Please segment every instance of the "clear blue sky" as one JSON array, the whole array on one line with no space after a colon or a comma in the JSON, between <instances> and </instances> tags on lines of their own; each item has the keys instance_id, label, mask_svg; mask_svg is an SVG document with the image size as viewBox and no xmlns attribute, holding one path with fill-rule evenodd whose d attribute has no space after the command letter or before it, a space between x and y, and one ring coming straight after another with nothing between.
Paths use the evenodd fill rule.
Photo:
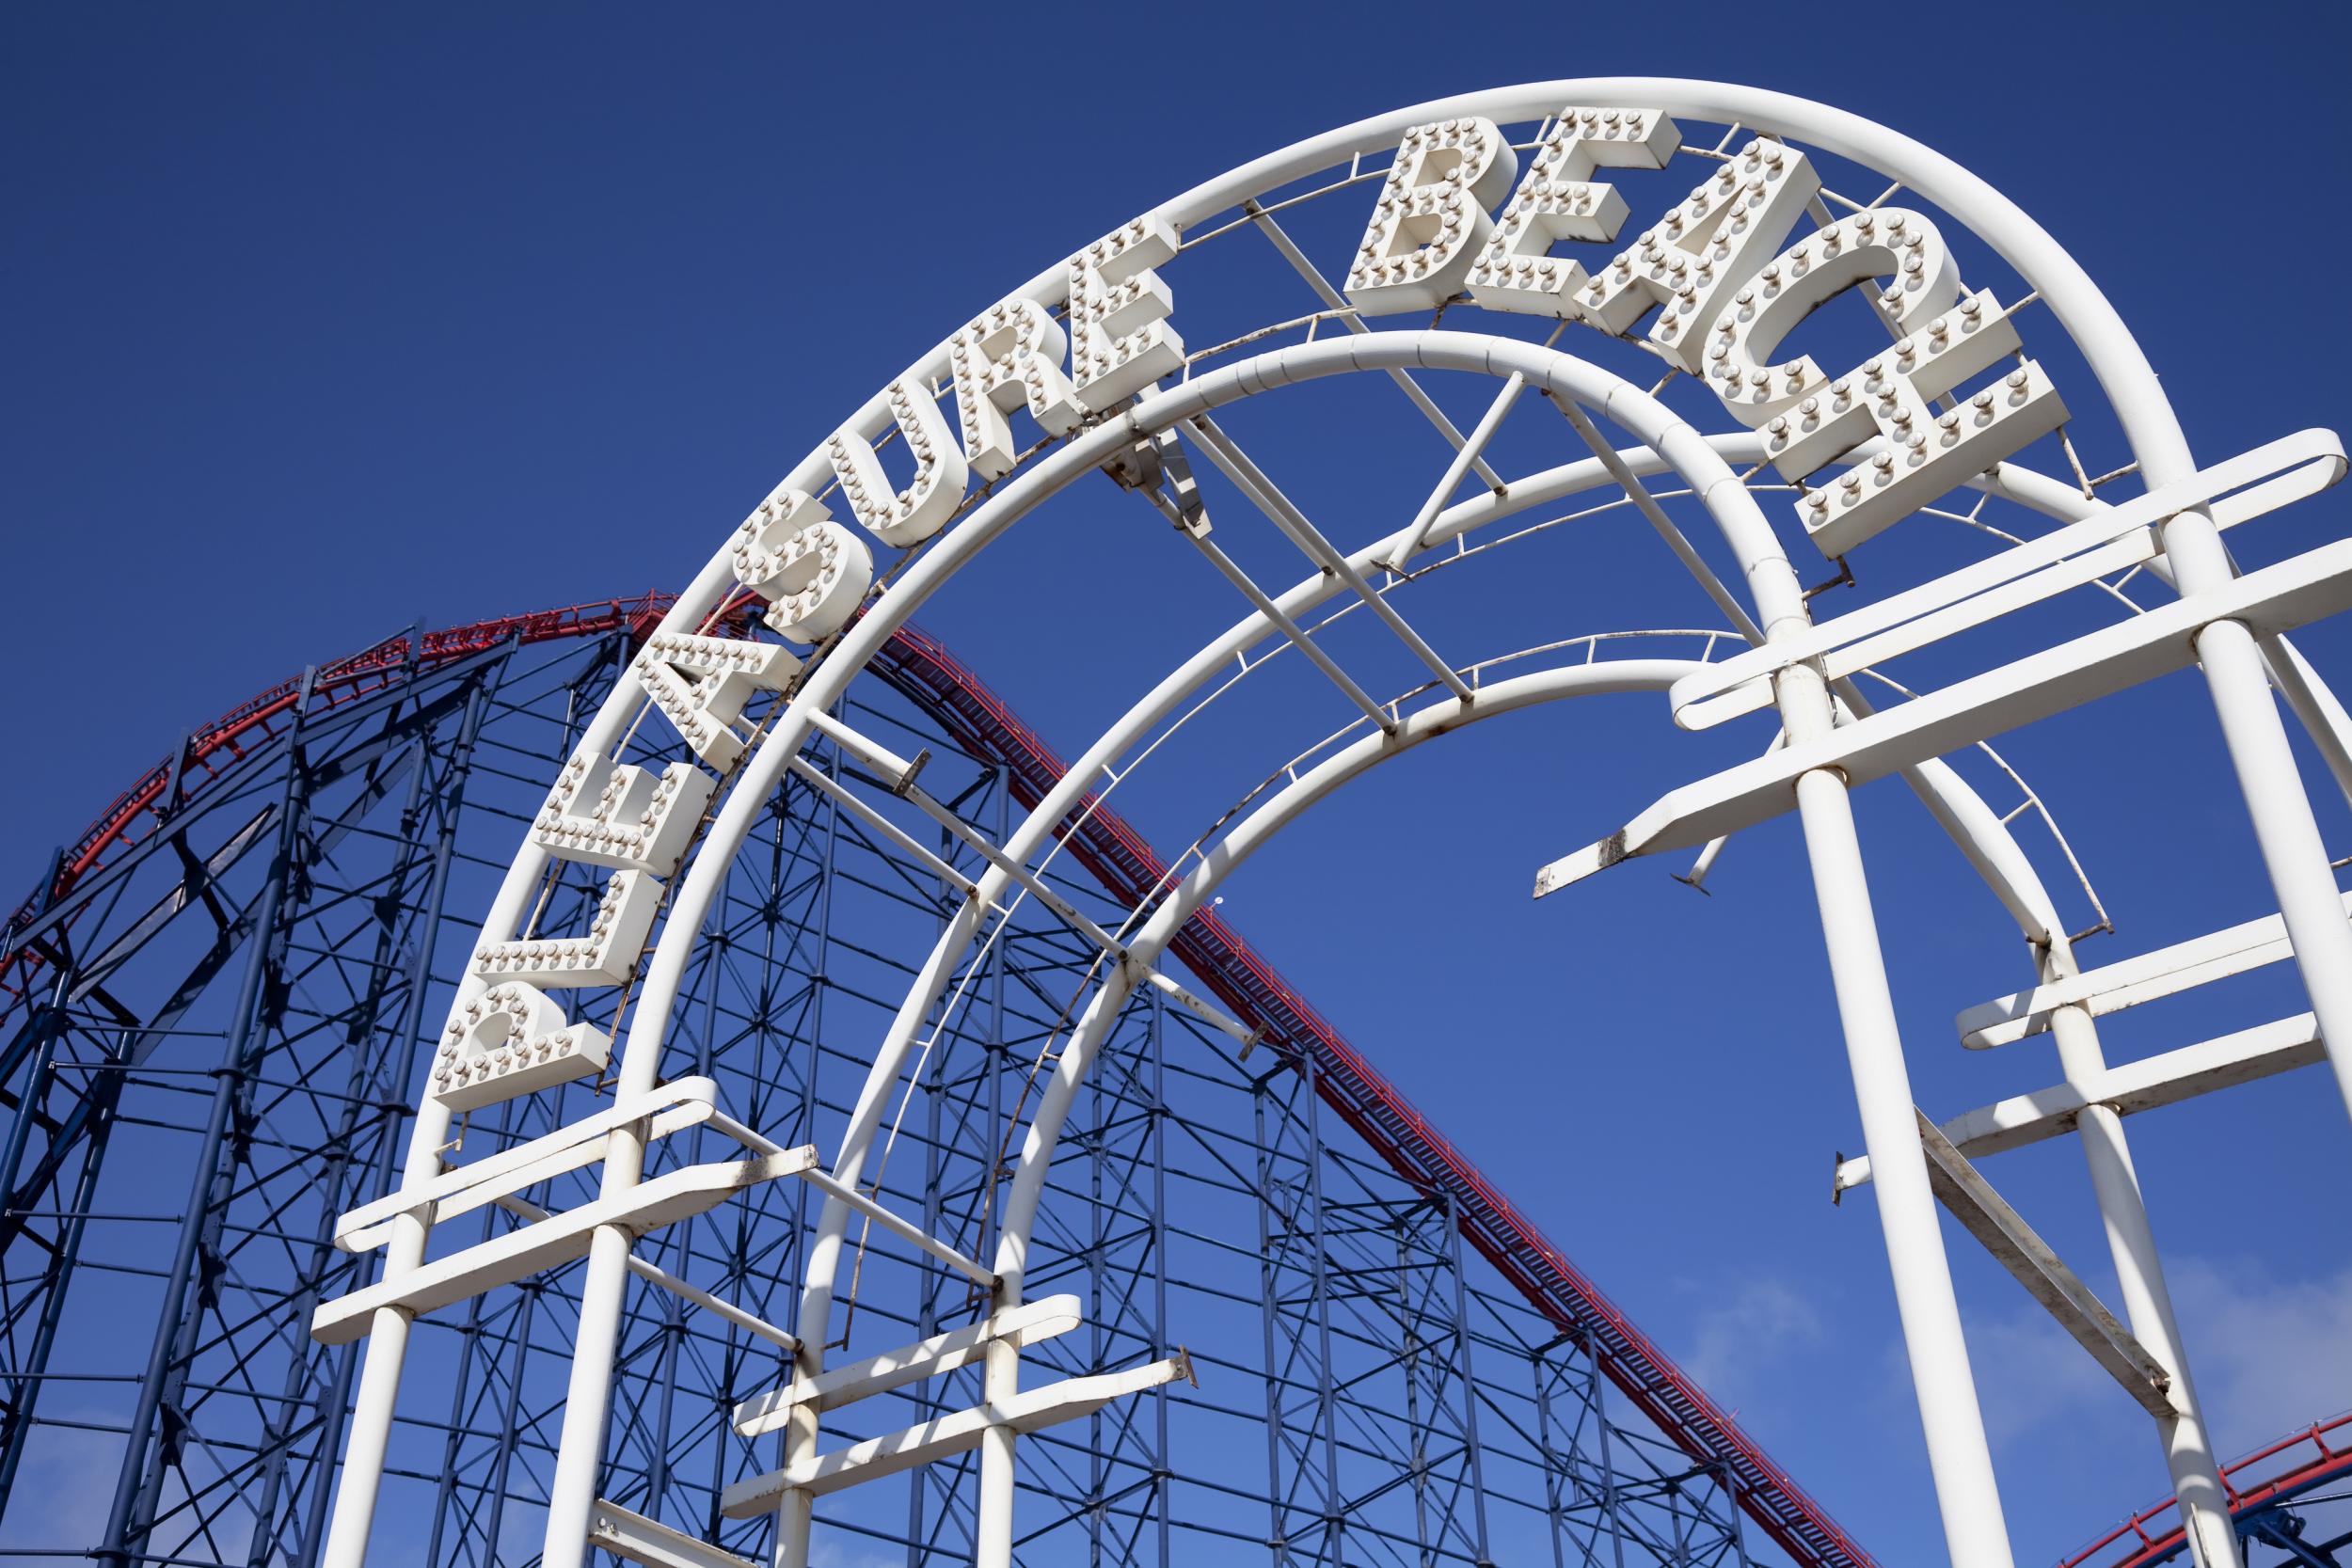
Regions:
<instances>
[{"instance_id":1,"label":"clear blue sky","mask_svg":"<svg viewBox=\"0 0 2352 1568\"><path fill-rule=\"evenodd\" d=\"M1872 116L1963 159L2072 246L2148 343L2201 454L2216 458L2308 424L2346 424L2343 12L2314 6L1830 8L1405 8L1247 7L1030 12L996 8L8 8L1 16L0 457L17 763L0 773L4 902L178 733L282 675L397 628L680 584L782 469L913 356L1052 260L1197 180L1331 125L1417 100L1522 79L1612 73L1706 75L1798 92ZM1941 1560L1869 1200L1827 1208L1831 1149L1857 1148L1795 835L1785 825L1738 847L1707 902L1645 869L1580 913L1524 905L1527 873L1643 803L1666 776L1574 781L1567 744L1467 737L1450 764L1400 768L1254 866L1226 911L1888 1562ZM2325 1080L2310 1073L2134 1127L2226 1449L2352 1403L2352 1271L2339 1199L2347 1127ZM2128 925L2111 957L2265 911L2199 688L2179 677L2116 703L2090 732L2019 747ZM2135 1416L2007 1281L1971 1257L1961 1271L2021 1560L2051 1559L2158 1492L2163 1474ZM1923 1101L1943 1115L2041 1083L2048 1059L1963 1060L1945 1020L2015 977L1998 918L1947 868L1885 892L1913 917L1889 944ZM1019 601L927 615L1058 743L1074 750L1145 674L1041 663L1020 633L1064 605L1078 647L1151 607L1076 549L1036 558ZM2111 1291L2078 1158L2058 1146L2005 1159L1995 1174L2063 1251ZM1937 852L1904 800L1882 790L1861 805L1873 855ZM2352 680L2352 639L2327 627L2309 645L2340 688ZM1436 856L1375 855L1401 819L1442 844ZM1414 789L1444 781L1448 809L1418 817ZM2323 815L2337 853L2352 849L2340 798ZM2200 803L2169 811L2153 782Z\"/></svg>"}]
</instances>

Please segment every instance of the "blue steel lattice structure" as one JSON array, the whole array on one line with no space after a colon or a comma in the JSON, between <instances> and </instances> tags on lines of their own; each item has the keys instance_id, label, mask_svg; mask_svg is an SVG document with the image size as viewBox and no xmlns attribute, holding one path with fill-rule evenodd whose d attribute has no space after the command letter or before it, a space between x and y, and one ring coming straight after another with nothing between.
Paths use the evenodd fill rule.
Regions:
<instances>
[{"instance_id":1,"label":"blue steel lattice structure","mask_svg":"<svg viewBox=\"0 0 2352 1568\"><path fill-rule=\"evenodd\" d=\"M543 782L667 601L651 597L391 640L277 689L190 736L69 849L8 928L0 989L0 1077L8 1094L0 1191L0 1553L125 1563L309 1563L318 1549L356 1358L306 1334L311 1307L362 1283L371 1259L334 1247L333 1219L389 1186L424 1038L474 932L458 915L540 801ZM1056 1224L1032 1288L1079 1295L1087 1328L1039 1352L1072 1375L1174 1353L1168 1324L1184 1323L1200 1386L1160 1391L1037 1439L1024 1561L1160 1562L1210 1547L1286 1562L1603 1563L1867 1562L1858 1548L1219 920L1204 914L1179 951L1199 980L1263 1036L1254 1054L1156 997L1132 1007L1060 1157ZM870 819L795 780L736 865L690 990L680 1046L750 1121L788 1143L833 1136L865 1058L838 1044L880 1025L948 900L917 850L957 866L971 851L944 832L929 847L889 835L888 793L828 749L811 762L873 802ZM407 1559L437 1563L527 1562L534 1555L577 1302L562 1271L421 1322L417 1388L396 1432L387 1509ZM1095 954L1056 924L993 950L968 1008L912 1085L882 1190L934 1234L985 1256L1012 1126ZM755 1556L766 1525L723 1522L719 1493L768 1459L728 1425L731 1405L778 1379L783 1349L644 1288L631 1295L603 1496ZM931 750L930 783L970 820L995 832L1058 775L1059 762L936 642L903 634L869 682L856 722ZM790 1320L806 1189L787 1182L663 1233L650 1261L769 1322ZM832 1521L912 1563L969 1560L972 1461L912 1472L898 1497ZM967 1320L977 1304L960 1279L866 1252L852 1306L917 1338ZM1090 814L1071 860L1131 908L1162 867L1115 816ZM462 1132L495 1149L583 1113L544 1095ZM969 1402L977 1372L900 1400L910 1421ZM485 1208L474 1237L516 1223Z\"/></svg>"},{"instance_id":2,"label":"blue steel lattice structure","mask_svg":"<svg viewBox=\"0 0 2352 1568\"><path fill-rule=\"evenodd\" d=\"M652 598L390 641L276 689L193 736L72 847L8 928L0 1045L8 1098L0 1347L0 1550L129 1563L307 1563L317 1550L356 1359L306 1335L311 1307L361 1283L373 1259L335 1248L333 1219L389 1186L423 1040L475 931L456 914L540 802L543 780L664 604ZM1060 1221L1035 1289L1080 1295L1088 1327L1040 1353L1073 1374L1175 1352L1168 1323L1184 1322L1200 1387L1175 1387L1043 1437L1025 1487L1043 1497L1023 1560L1161 1562L1212 1542L1288 1561L1736 1562L1768 1551L1734 1455L1688 1452L1616 1393L1589 1332L1536 1309L1484 1261L1460 1193L1400 1175L1397 1150L1359 1141L1288 1015L1254 1054L1158 1000L1133 1007L1062 1161ZM828 1138L864 1058L832 1044L878 1026L944 908L945 887L883 830L797 782L771 804L758 850L740 855L691 990L681 1046L747 1119L789 1142ZM532 1557L576 1303L561 1272L420 1321L418 1384L396 1429L387 1511L417 1561L504 1563ZM931 1054L909 1101L883 1191L964 1248L990 1246L1005 1135L1093 955L1060 927L1038 927L990 958L978 1006ZM732 1403L776 1381L785 1353L648 1288L631 1296L605 1496L755 1555L766 1525L721 1522L719 1491L768 1461L726 1421ZM934 644L909 639L856 721L933 752L926 782L987 828L1016 808L1042 752L1003 755L936 689L967 676ZM805 1189L787 1182L664 1234L652 1261L763 1319L789 1322ZM835 1520L913 1563L969 1558L971 1462L914 1472L897 1501ZM853 1307L922 1336L970 1315L967 1290L870 1250ZM580 1113L545 1095L462 1131L495 1149ZM975 1371L902 1401L919 1418L968 1399ZM888 795L828 751L811 760L885 806ZM485 1236L516 1221L489 1209L457 1224ZM949 864L971 851L935 834Z\"/></svg>"}]
</instances>

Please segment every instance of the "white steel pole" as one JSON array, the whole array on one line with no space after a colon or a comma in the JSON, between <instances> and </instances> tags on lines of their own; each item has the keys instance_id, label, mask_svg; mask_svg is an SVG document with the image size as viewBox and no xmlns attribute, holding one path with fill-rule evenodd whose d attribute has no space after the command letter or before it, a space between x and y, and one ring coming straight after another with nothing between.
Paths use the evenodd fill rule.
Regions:
<instances>
[{"instance_id":1,"label":"white steel pole","mask_svg":"<svg viewBox=\"0 0 2352 1568\"><path fill-rule=\"evenodd\" d=\"M2352 1112L2352 925L2344 917L2333 872L2272 693L2260 648L2250 629L2239 621L2217 621L2204 627L2195 642L2257 840L2340 1092ZM2201 512L2182 513L2165 525L2162 537L2167 558L2185 596L2225 583L2234 575L2214 525Z\"/></svg>"},{"instance_id":2,"label":"white steel pole","mask_svg":"<svg viewBox=\"0 0 2352 1568\"><path fill-rule=\"evenodd\" d=\"M1009 1425L990 1425L982 1437L974 1568L1010 1568L1016 1468L1016 1433ZM1016 1344L1009 1337L990 1339L984 1354L983 1402L991 1408L998 1406L1018 1393L1019 1352ZM1005 1306L1018 1305L1017 1301L1004 1301L1000 1291L1000 1302Z\"/></svg>"},{"instance_id":3,"label":"white steel pole","mask_svg":"<svg viewBox=\"0 0 2352 1568\"><path fill-rule=\"evenodd\" d=\"M2124 1312L2133 1335L2171 1377L2170 1392L2182 1414L2157 1422L2191 1554L2199 1568L2240 1568L2240 1559L2217 1462L2204 1425L2145 1205L2118 1112L2093 1101L2078 1115L2077 1126L2119 1282ZM2105 1071L2106 1063L2094 1022L2086 1007L2074 1004L2053 1011L2051 1029L2062 1069L2070 1083L2090 1084ZM2078 973L2070 946L2062 937L2055 937L2043 964L2045 984Z\"/></svg>"},{"instance_id":4,"label":"white steel pole","mask_svg":"<svg viewBox=\"0 0 2352 1568\"><path fill-rule=\"evenodd\" d=\"M632 1239L627 1227L601 1226L594 1233L583 1282L556 1464L550 1484L542 1568L584 1568L603 1457L605 1431ZM608 1198L636 1186L642 1173L644 1147L640 1123L610 1132L600 1193ZM626 1061L615 1097L624 1100L652 1088L651 1053L639 1053ZM642 1070L628 1070L633 1062L644 1062Z\"/></svg>"},{"instance_id":5,"label":"white steel pole","mask_svg":"<svg viewBox=\"0 0 2352 1568\"><path fill-rule=\"evenodd\" d=\"M1798 778L1796 791L1862 1127L1877 1191L1877 1205L1949 1556L1954 1568L2014 1568L1927 1165L1845 779L1833 769L1814 769ZM1781 710L1792 745L1824 735L1831 726L1831 702L1817 671L1800 666L1780 677Z\"/></svg>"},{"instance_id":6,"label":"white steel pole","mask_svg":"<svg viewBox=\"0 0 2352 1568\"><path fill-rule=\"evenodd\" d=\"M322 1568L363 1568L378 1497L412 1320L406 1311L391 1307L376 1309L363 1347L361 1371L326 1538L319 1560ZM453 1118L438 1100L428 1096L417 1115L405 1158L402 1186L428 1182L438 1172L440 1151ZM403 1277L421 1264L431 1229L421 1212L411 1212L395 1218L381 1276L388 1281Z\"/></svg>"}]
</instances>

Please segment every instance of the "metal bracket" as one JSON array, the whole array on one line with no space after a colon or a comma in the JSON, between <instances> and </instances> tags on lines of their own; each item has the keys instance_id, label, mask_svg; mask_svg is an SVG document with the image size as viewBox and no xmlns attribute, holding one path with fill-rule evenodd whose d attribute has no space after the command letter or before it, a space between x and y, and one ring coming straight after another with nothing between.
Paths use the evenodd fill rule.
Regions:
<instances>
[{"instance_id":1,"label":"metal bracket","mask_svg":"<svg viewBox=\"0 0 2352 1568\"><path fill-rule=\"evenodd\" d=\"M1121 487L1142 494L1174 527L1197 540L1205 539L1213 531L1178 432L1171 429L1136 440L1102 466L1102 470Z\"/></svg>"}]
</instances>

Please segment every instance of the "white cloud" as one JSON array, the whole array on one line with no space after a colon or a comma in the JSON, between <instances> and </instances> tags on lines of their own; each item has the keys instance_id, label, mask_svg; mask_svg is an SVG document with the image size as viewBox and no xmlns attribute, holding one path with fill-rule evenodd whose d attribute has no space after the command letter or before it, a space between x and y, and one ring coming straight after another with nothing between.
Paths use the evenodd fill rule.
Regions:
<instances>
[{"instance_id":1,"label":"white cloud","mask_svg":"<svg viewBox=\"0 0 2352 1568\"><path fill-rule=\"evenodd\" d=\"M119 1436L72 1425L47 1424L37 1429L26 1450L0 1535L0 1546L15 1552L34 1548L72 1548L72 1555L101 1539L124 1447ZM100 1411L74 1410L52 1418L101 1422L121 1417Z\"/></svg>"},{"instance_id":2,"label":"white cloud","mask_svg":"<svg viewBox=\"0 0 2352 1568\"><path fill-rule=\"evenodd\" d=\"M2352 1266L2302 1280L2282 1279L2267 1268L2248 1263L2220 1264L2194 1257L2172 1264L2169 1271L2186 1350L2217 1451L2233 1456L2352 1406Z\"/></svg>"},{"instance_id":3,"label":"white cloud","mask_svg":"<svg viewBox=\"0 0 2352 1568\"><path fill-rule=\"evenodd\" d=\"M1760 1276L1743 1281L1737 1289L1695 1315L1689 1352L1679 1359L1683 1369L1720 1403L1730 1409L1759 1396L1764 1373L1788 1366L1793 1353L1810 1349L1824 1340L1825 1325L1809 1294L1781 1279Z\"/></svg>"},{"instance_id":4,"label":"white cloud","mask_svg":"<svg viewBox=\"0 0 2352 1568\"><path fill-rule=\"evenodd\" d=\"M2283 1279L2264 1266L2187 1256L2167 1259L2176 1311L2216 1450L2230 1458L2352 1406L2352 1267L2303 1280ZM2047 1432L2085 1436L2084 1421L2121 1440L2138 1424L2127 1406L2118 1404L2109 1376L2039 1307L2021 1301L2010 1311L1969 1313L1966 1331L1989 1435L2002 1447ZM2111 1282L2093 1287L2114 1307Z\"/></svg>"},{"instance_id":5,"label":"white cloud","mask_svg":"<svg viewBox=\"0 0 2352 1568\"><path fill-rule=\"evenodd\" d=\"M2054 1421L2078 1428L2087 1415L2103 1412L2112 1416L2122 1410L2109 1375L2039 1306L2026 1300L2011 1310L1999 1314L1970 1314L1965 1324L1971 1365L1978 1383L1988 1437L1997 1446L2005 1446Z\"/></svg>"}]
</instances>

